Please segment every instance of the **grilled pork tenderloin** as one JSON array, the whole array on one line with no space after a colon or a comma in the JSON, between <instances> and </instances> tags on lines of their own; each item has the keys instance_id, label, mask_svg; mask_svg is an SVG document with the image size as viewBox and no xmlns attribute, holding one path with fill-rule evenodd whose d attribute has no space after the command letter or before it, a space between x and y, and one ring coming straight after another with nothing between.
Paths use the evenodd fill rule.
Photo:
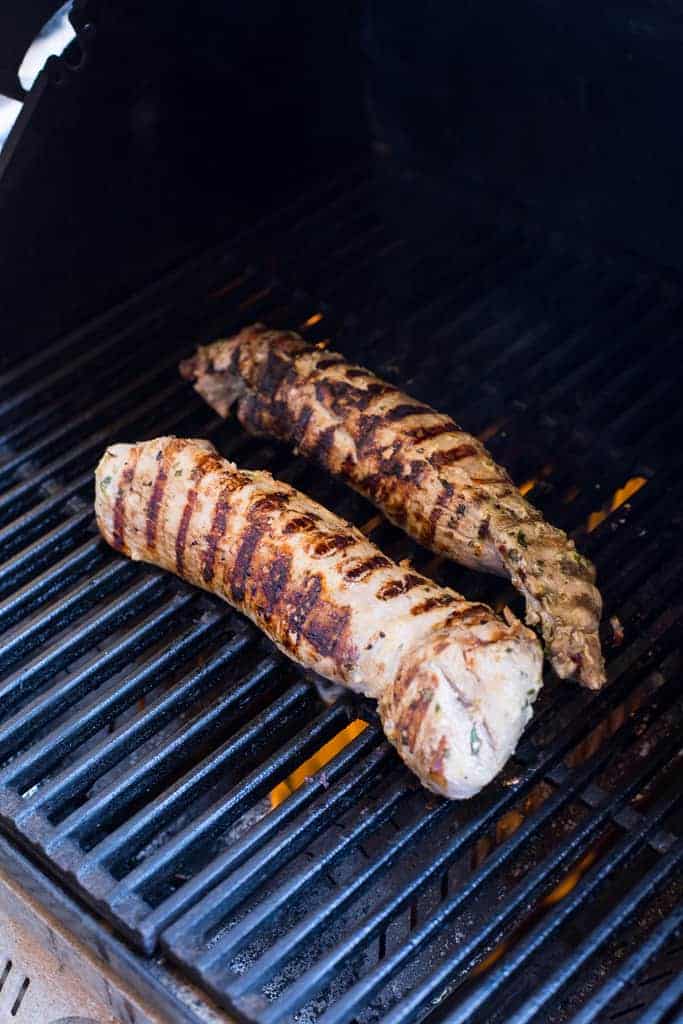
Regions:
<instances>
[{"instance_id":1,"label":"grilled pork tenderloin","mask_svg":"<svg viewBox=\"0 0 683 1024\"><path fill-rule=\"evenodd\" d=\"M109 544L132 558L156 564L221 597L251 618L288 657L331 680L376 699L386 735L426 787L449 798L471 797L496 776L514 750L541 685L542 654L535 636L509 613L504 623L485 605L472 603L384 556L360 531L269 473L243 471L220 457L210 442L164 437L136 444L116 444L107 449L96 470L96 513L100 531Z\"/></svg>"},{"instance_id":2,"label":"grilled pork tenderloin","mask_svg":"<svg viewBox=\"0 0 683 1024\"><path fill-rule=\"evenodd\" d=\"M235 402L239 420L250 433L271 435L290 444L348 482L423 545L466 566L507 576L525 598L527 623L540 626L549 659L560 678L574 677L586 687L597 690L606 681L598 631L602 607L593 567L564 532L548 524L515 487L506 471L497 465L482 443L462 430L450 417L422 404L362 368L347 363L341 355L313 347L294 332L273 331L257 323L233 337L199 348L195 356L181 364L181 373L219 414L226 417Z\"/></svg>"}]
</instances>

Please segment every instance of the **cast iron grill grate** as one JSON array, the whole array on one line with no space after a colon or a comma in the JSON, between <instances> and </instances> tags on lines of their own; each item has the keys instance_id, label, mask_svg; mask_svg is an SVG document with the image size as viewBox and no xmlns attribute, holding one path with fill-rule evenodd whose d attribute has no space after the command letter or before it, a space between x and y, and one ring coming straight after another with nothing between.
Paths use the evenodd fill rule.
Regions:
<instances>
[{"instance_id":1,"label":"cast iron grill grate","mask_svg":"<svg viewBox=\"0 0 683 1024\"><path fill-rule=\"evenodd\" d=\"M681 283L617 259L597 259L531 233L462 227L426 251L388 233L375 211L373 186L361 169L335 181L91 325L4 369L0 379L0 643L0 824L146 954L164 953L244 1021L534 1021L619 1019L636 982L646 1021L666 1020L682 996L677 974L656 965L680 944L680 865L683 860L679 748L683 550L680 540L680 378L675 371L683 311ZM420 790L388 747L368 705L347 697L326 708L315 687L230 609L166 575L115 556L95 535L92 511L92 467L107 443L170 432L209 437L241 464L270 468L353 520L374 526L371 506L281 449L218 421L178 378L176 365L194 346L256 319L301 330L314 341L327 340L438 406L483 438L550 519L577 534L597 564L607 607L604 633L611 685L595 696L550 678L514 762L480 799L449 805ZM406 558L469 595L498 604L516 600L505 584L435 560L381 520L372 535L394 558ZM268 796L293 770L359 716L368 727L276 808Z\"/></svg>"}]
</instances>

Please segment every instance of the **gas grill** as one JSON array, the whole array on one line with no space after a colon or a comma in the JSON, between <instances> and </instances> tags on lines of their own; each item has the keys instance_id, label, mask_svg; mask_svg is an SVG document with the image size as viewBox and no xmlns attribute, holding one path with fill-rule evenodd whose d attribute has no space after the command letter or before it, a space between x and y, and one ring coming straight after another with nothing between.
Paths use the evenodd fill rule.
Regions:
<instances>
[{"instance_id":1,"label":"gas grill","mask_svg":"<svg viewBox=\"0 0 683 1024\"><path fill-rule=\"evenodd\" d=\"M0 1001L11 1020L48 1021L38 996L49 955L79 979L95 1001L72 1010L118 1021L402 1024L446 1022L672 1024L683 1019L683 794L681 790L681 585L683 581L680 333L683 326L683 279L619 245L592 247L563 232L510 217L453 216L437 231L402 231L386 207L429 193L433 180L424 172L405 173L380 146L375 160L355 159L108 310L28 351L7 352L0 375L0 906L8 919L21 918L39 952L0 953ZM383 550L475 599L522 612L510 585L433 557L383 520L368 503L287 450L217 419L179 377L176 364L196 347L254 321L298 330L311 341L327 344L450 414L481 439L550 521L569 531L596 565L605 604L603 636L610 685L594 694L547 674L533 719L505 772L476 799L450 804L421 789L385 740L371 703L349 694L332 695L286 659L230 607L155 569L121 558L100 540L94 523L92 469L108 443L169 434L210 438L223 454L246 467L268 469L362 527Z\"/></svg>"}]
</instances>

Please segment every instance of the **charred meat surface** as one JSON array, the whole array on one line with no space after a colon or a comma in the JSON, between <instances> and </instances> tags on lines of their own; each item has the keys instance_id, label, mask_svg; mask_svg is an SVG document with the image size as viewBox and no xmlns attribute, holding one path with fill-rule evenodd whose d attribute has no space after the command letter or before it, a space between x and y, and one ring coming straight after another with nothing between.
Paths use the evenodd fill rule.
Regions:
<instances>
[{"instance_id":1,"label":"charred meat surface","mask_svg":"<svg viewBox=\"0 0 683 1024\"><path fill-rule=\"evenodd\" d=\"M469 567L507 576L525 598L527 623L540 627L549 659L560 678L573 677L591 689L599 689L606 680L598 633L602 607L593 565L579 553L565 533L547 523L540 514L519 492L505 470L497 465L482 443L462 430L450 417L418 402L361 367L351 365L340 355L316 348L292 332L275 331L257 324L232 337L198 349L196 356L181 365L181 373L219 414L226 417L235 402L241 424L252 433L270 435L289 443L349 483L422 544Z\"/></svg>"},{"instance_id":2,"label":"charred meat surface","mask_svg":"<svg viewBox=\"0 0 683 1024\"><path fill-rule=\"evenodd\" d=\"M486 605L476 604L385 557L359 530L266 472L243 471L220 457L210 442L164 437L136 444L116 444L107 449L96 470L96 516L101 533L110 545L132 558L156 564L213 593L250 617L287 656L333 681L377 699L386 735L425 786L452 799L473 796L497 774L514 750L541 684L542 655L536 637L510 614L504 623Z\"/></svg>"}]
</instances>

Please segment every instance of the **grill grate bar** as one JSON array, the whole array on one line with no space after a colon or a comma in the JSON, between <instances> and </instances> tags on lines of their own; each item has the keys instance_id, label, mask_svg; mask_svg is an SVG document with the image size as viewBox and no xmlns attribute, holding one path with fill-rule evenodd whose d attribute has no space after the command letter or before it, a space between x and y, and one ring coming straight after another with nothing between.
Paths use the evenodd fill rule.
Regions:
<instances>
[{"instance_id":1,"label":"grill grate bar","mask_svg":"<svg viewBox=\"0 0 683 1024\"><path fill-rule=\"evenodd\" d=\"M43 473L44 482L35 486L36 496L40 496L42 486L53 491L36 505L23 512L0 529L0 545L15 543L37 523L42 525L47 518L64 504L73 500L80 503L81 493L87 488L92 494L93 478L92 468L67 483L60 483L56 491L51 479ZM195 409L188 409L182 402L180 410L176 409L168 415L153 419L154 434L158 435L180 428L184 421L193 415ZM207 419L202 419L196 426L197 434L210 439L224 423L214 415ZM99 442L92 447L94 455L99 455L106 445ZM92 503L83 512L85 523L87 511L87 519L92 520ZM31 494L32 488L25 485L24 491ZM105 437L111 441L110 435L105 432ZM65 458L65 463L71 462L71 458ZM35 477L32 482L36 484Z\"/></svg>"},{"instance_id":2,"label":"grill grate bar","mask_svg":"<svg viewBox=\"0 0 683 1024\"><path fill-rule=\"evenodd\" d=\"M213 968L218 960L228 964L231 956L244 946L257 931L265 927L285 905L326 873L344 853L359 844L385 821L414 787L411 781L402 776L366 816L357 820L351 828L345 831L339 843L332 847L261 903L241 920L226 936L219 945L213 947L203 955L197 955L196 968L203 972ZM210 923L214 924L225 913L226 907L221 901L213 914L205 914L201 919L202 928L206 930Z\"/></svg>"},{"instance_id":3,"label":"grill grate bar","mask_svg":"<svg viewBox=\"0 0 683 1024\"><path fill-rule=\"evenodd\" d=\"M265 739L265 726L280 725L284 717L296 708L296 700L302 703L301 714L305 714L306 698L311 695L303 683L289 689L276 700L271 707L270 716L263 714L256 720L251 732L246 728L241 730L175 784L118 828L90 851L84 861L82 872L83 879L94 869L99 870L100 866L114 864L119 858L142 845L186 806L188 802L200 796L206 779L211 777L222 764L235 759L255 736L257 740ZM116 884L110 879L107 888L112 889ZM123 884L119 889L119 896L123 891ZM235 806L231 802L230 811Z\"/></svg>"},{"instance_id":4,"label":"grill grate bar","mask_svg":"<svg viewBox=\"0 0 683 1024\"><path fill-rule=\"evenodd\" d=\"M614 745L621 747L634 737L635 717L615 734L610 748L603 747L584 765L572 771L564 785L528 817L508 841L496 849L449 900L391 956L380 962L376 968L340 997L324 1016L325 1024L346 1022L378 992L405 963L407 958L422 948L486 881L506 863L535 834L593 780L614 754ZM358 926L353 935L326 954L261 1015L262 1024L272 1024L300 1004L303 998L323 985L340 963L353 956L376 935L419 890L428 879L435 877L454 861L454 855L461 852L464 836L471 842L482 834L483 815L472 820L447 847L436 856L423 876L415 878L391 901ZM537 882L547 879L567 858L572 847L571 841L557 849L539 868ZM224 988L232 999L238 999L255 984L254 972L249 972ZM528 899L523 886L516 892L514 901L507 908L511 913ZM597 812L589 819L596 829L609 814L609 809ZM511 787L510 792L519 796L524 783ZM633 792L630 786L625 792Z\"/></svg>"},{"instance_id":5,"label":"grill grate bar","mask_svg":"<svg viewBox=\"0 0 683 1024\"><path fill-rule=\"evenodd\" d=\"M683 1010L673 1018L667 1016L683 998L683 973L681 973L660 995L650 1007L639 1017L638 1024L660 1024L668 1017L667 1024L683 1024Z\"/></svg>"},{"instance_id":6,"label":"grill grate bar","mask_svg":"<svg viewBox=\"0 0 683 1024\"><path fill-rule=\"evenodd\" d=\"M681 839L616 906L578 948L510 1019L510 1024L528 1024L545 1005L558 994L580 967L604 945L626 921L630 919L651 894L666 882L683 861L683 839Z\"/></svg>"},{"instance_id":7,"label":"grill grate bar","mask_svg":"<svg viewBox=\"0 0 683 1024\"><path fill-rule=\"evenodd\" d=\"M680 394L675 381L666 379L645 388L641 397L626 406L624 410L610 421L604 430L606 441L614 443L619 440L627 440L639 433L645 425L649 434L655 432L661 418L665 419L666 429L670 432L671 405L674 404L674 411L678 411L676 400ZM671 361L666 353L656 354L650 351L650 358L659 358L663 361ZM680 345L680 334L675 340L674 353Z\"/></svg>"},{"instance_id":8,"label":"grill grate bar","mask_svg":"<svg viewBox=\"0 0 683 1024\"><path fill-rule=\"evenodd\" d=\"M548 256L541 248L534 246L526 253L522 265L517 259L513 270L505 274L504 282L488 293L484 299L479 299L471 305L459 310L457 316L436 330L434 337L439 345L446 341L453 346L459 361L474 357L479 360L486 348L487 337L497 337L500 332L515 335L523 317L528 323L528 314L515 298L521 289L541 287L558 278L566 269L567 257Z\"/></svg>"},{"instance_id":9,"label":"grill grate bar","mask_svg":"<svg viewBox=\"0 0 683 1024\"><path fill-rule=\"evenodd\" d=\"M21 578L22 573L29 571L44 560L44 556L62 550L64 544L76 538L92 520L92 510L88 509L74 513L3 563L0 569L0 578L3 582L0 586L2 592L7 593L15 582ZM89 482L92 483L92 475L88 474Z\"/></svg>"},{"instance_id":10,"label":"grill grate bar","mask_svg":"<svg viewBox=\"0 0 683 1024\"><path fill-rule=\"evenodd\" d=\"M8 666L27 653L39 643L57 630L65 627L97 599L100 599L129 580L135 574L135 567L120 560L112 560L84 581L78 582L65 593L37 612L24 619L19 626L5 633L2 638L3 665Z\"/></svg>"},{"instance_id":11,"label":"grill grate bar","mask_svg":"<svg viewBox=\"0 0 683 1024\"><path fill-rule=\"evenodd\" d=\"M452 345L459 355L459 344L454 334L465 325L476 321L476 317L482 317L506 295L516 282L521 282L537 273L543 258L539 250L521 240L513 238L493 249L483 266L477 269L468 270L462 279L449 288L445 303L428 307L429 319L426 325L421 314L415 322L427 327L432 334L433 352L436 356ZM483 297L480 281L486 281ZM441 326L434 327L434 318Z\"/></svg>"},{"instance_id":12,"label":"grill grate bar","mask_svg":"<svg viewBox=\"0 0 683 1024\"><path fill-rule=\"evenodd\" d=\"M68 817L55 827L47 849L53 857L65 837L72 837L76 831L85 831L99 824L112 805L118 810L144 784L145 772L153 769L156 762L165 761L164 768L172 767L176 756L187 752L188 744L201 741L217 732L218 727L234 721L237 713L258 703L258 698L271 695L275 687L269 678L277 667L277 659L266 658L206 711L198 713L186 726L182 734L174 736L139 764L88 802L81 814ZM218 655L196 670L166 696L155 702L126 729L122 729L106 750L107 756L117 740L124 754L162 726L171 716L189 705L197 694L198 686L209 679L231 659L224 646ZM213 757L210 772L214 775L248 752L247 741L240 730ZM207 772L195 773L192 790L187 785L184 792L187 797L199 795L200 782L206 782ZM252 726L246 734L249 742L257 742L264 728L260 721L258 726ZM273 704L273 718L288 708L289 704L282 700ZM176 792L173 810L181 811L183 797Z\"/></svg>"},{"instance_id":13,"label":"grill grate bar","mask_svg":"<svg viewBox=\"0 0 683 1024\"><path fill-rule=\"evenodd\" d=\"M133 352L125 352L120 359L115 359L113 353L100 367L97 363L89 372L87 381L79 380L82 390L74 395L74 389L65 387L57 397L41 402L39 409L7 425L0 434L0 445L10 455L16 455L39 434L62 421L71 421L75 410L81 408L83 402L75 400L86 394L91 401L106 388L111 388L116 380L115 374L128 368L132 371L140 362L140 347Z\"/></svg>"},{"instance_id":14,"label":"grill grate bar","mask_svg":"<svg viewBox=\"0 0 683 1024\"><path fill-rule=\"evenodd\" d=\"M61 587L69 584L73 578L77 578L88 571L92 571L104 555L104 546L98 536L87 541L43 572L33 577L28 583L11 593L5 600L0 602L0 628L6 628L24 613L29 612L33 606L48 598Z\"/></svg>"},{"instance_id":15,"label":"grill grate bar","mask_svg":"<svg viewBox=\"0 0 683 1024\"><path fill-rule=\"evenodd\" d=\"M379 733L371 727L325 766L325 770L312 776L283 803L250 831L248 835L210 863L181 889L158 905L141 925L142 934L151 942L161 930L190 908L203 912L203 904L199 902L205 893L246 860L302 810L354 765L357 759L368 754L379 742ZM244 789L255 785L263 778L268 780L269 788L291 768L299 764L333 734L328 731L332 725L342 724L336 713L337 706L344 712L344 724L348 723L349 715L347 705L341 704L327 710L309 730L299 734L267 762L262 769L254 773L232 790L214 813L214 823L229 822L233 804ZM190 923L187 928L183 927L183 939L191 940L195 912L189 910Z\"/></svg>"},{"instance_id":16,"label":"grill grate bar","mask_svg":"<svg viewBox=\"0 0 683 1024\"><path fill-rule=\"evenodd\" d=\"M562 291L571 299L573 307L561 327L554 324L546 309L539 309L540 320L536 325L527 324L525 332L520 333L516 341L501 348L482 370L487 379L494 379L505 396L518 394L521 376L536 370L535 364L538 359L543 360L554 348L553 342L570 343L572 339L579 341L582 335L578 332L584 331L601 316L607 316L614 305L623 298L624 288L623 280L613 274L601 275L595 280L595 269L589 265L580 264L570 270L564 281ZM529 348L535 358L532 363L529 357ZM535 352L541 346L543 353Z\"/></svg>"},{"instance_id":17,"label":"grill grate bar","mask_svg":"<svg viewBox=\"0 0 683 1024\"><path fill-rule=\"evenodd\" d=\"M282 830L280 834L258 850L235 872L232 898L237 900L238 892L249 893L263 876L263 870L266 862L271 869L278 858L291 856L307 841L317 834L324 825L330 823L352 799L365 792L382 764L389 757L390 749L383 744L378 750L372 751L362 760L356 761L356 770L323 792L321 796L311 802L301 820ZM125 879L120 888L124 892L139 892L156 880L163 869L167 869L190 844L194 845L203 839L206 828L193 823L192 827L142 864ZM244 860L244 852L231 848L231 855Z\"/></svg>"},{"instance_id":18,"label":"grill grate bar","mask_svg":"<svg viewBox=\"0 0 683 1024\"><path fill-rule=\"evenodd\" d=\"M615 810L612 815L612 821L626 831L634 831L638 829L643 818L643 812L631 806L627 806L619 810ZM600 808L609 797L608 791L594 783L585 789L581 796L582 802L587 806L594 809ZM665 853L676 841L677 837L671 832L660 830L649 837L648 843L657 853ZM563 764L548 773L548 779L558 786L563 784L567 770Z\"/></svg>"},{"instance_id":19,"label":"grill grate bar","mask_svg":"<svg viewBox=\"0 0 683 1024\"><path fill-rule=\"evenodd\" d=\"M660 302L654 289L645 292L649 299L649 303L643 303L645 308L639 308L638 293L628 299L624 306L610 323L610 328L620 327L620 341L626 354L630 352L644 332L655 332L656 326L663 321L670 318L671 309ZM591 340L595 349L575 367L572 373L562 377L553 387L543 390L541 404L543 408L551 407L562 401L568 393L590 385L591 377L601 369L610 368L614 371L614 354L610 347L596 346L594 328L591 324L586 341ZM640 361L647 362L646 353L651 350L647 349L637 355ZM624 317L627 312L631 314L628 320Z\"/></svg>"},{"instance_id":20,"label":"grill grate bar","mask_svg":"<svg viewBox=\"0 0 683 1024\"><path fill-rule=\"evenodd\" d=\"M422 837L448 814L448 803L441 803L417 821L403 828L376 859L342 892L312 917L307 917L269 950L255 967L259 978L252 974L250 979L254 984L273 973L284 958L303 946L313 932L342 911L353 900L354 896L388 868L400 853L412 843ZM218 890L213 891L174 926L163 935L163 945L181 962L186 959L196 962L203 943L204 931L226 914L228 907L222 900L232 901L232 879L228 878ZM237 925L226 939L226 945L230 950L241 934L241 926ZM207 967L212 964L214 957L206 953Z\"/></svg>"},{"instance_id":21,"label":"grill grate bar","mask_svg":"<svg viewBox=\"0 0 683 1024\"><path fill-rule=\"evenodd\" d=\"M189 591L171 595L166 602L152 611L113 644L108 644L105 651L94 654L83 666L52 686L0 725L0 756L4 755L12 748L17 748L28 741L34 733L79 700L87 692L100 684L122 666L127 659L135 657L145 645L160 637L173 619L194 599L194 595ZM162 670L165 664L157 661L157 670Z\"/></svg>"},{"instance_id":22,"label":"grill grate bar","mask_svg":"<svg viewBox=\"0 0 683 1024\"><path fill-rule=\"evenodd\" d=\"M600 1013L624 987L632 981L639 970L661 950L665 943L683 928L683 906L679 906L656 928L646 941L609 979L589 1002L571 1019L570 1024L592 1024Z\"/></svg>"},{"instance_id":23,"label":"grill grate bar","mask_svg":"<svg viewBox=\"0 0 683 1024\"><path fill-rule=\"evenodd\" d=\"M11 546L16 547L35 525L43 526L52 522L54 513L67 503L77 504L81 523L93 520L92 505L86 507L79 493L88 488L92 491L93 483L93 473L89 470L68 483L59 486L34 506L0 529L0 544L6 549Z\"/></svg>"},{"instance_id":24,"label":"grill grate bar","mask_svg":"<svg viewBox=\"0 0 683 1024\"><path fill-rule=\"evenodd\" d=\"M117 419L120 419L119 412L123 406L139 401L149 385L153 385L155 381L161 383L175 365L177 358L163 360L161 364L156 364L153 370L136 378L132 387L129 380L120 388L112 392L102 401L89 405L88 409L79 416L69 419L48 433L43 435L31 445L24 447L10 459L0 465L0 485L19 468L34 459L53 448L59 441L96 420L104 412L108 410L116 411Z\"/></svg>"},{"instance_id":25,"label":"grill grate bar","mask_svg":"<svg viewBox=\"0 0 683 1024\"><path fill-rule=\"evenodd\" d=\"M356 928L354 933L323 956L263 1011L258 1019L264 1024L280 1021L329 981L342 964L358 954L417 894L427 881L440 876L454 862L455 858L465 847L464 836L470 844L484 833L482 815L469 823L456 839L436 855L426 872L415 878L398 894L378 911L365 918ZM524 841L570 801L601 767L605 759L603 755L575 774L564 790L558 791L526 821L506 844L499 847L467 881L450 900L443 904L430 920L432 926L447 913L449 917L481 888L496 870L508 862ZM328 1012L331 1020L349 1020L384 982L388 964L396 970L413 948L414 932L403 948L404 952L381 962L376 972L364 978L342 996ZM244 1008L243 1002L255 985L265 981L279 961L264 957L257 967L231 982L226 982L224 969L207 975L207 981L226 993L238 1008Z\"/></svg>"},{"instance_id":26,"label":"grill grate bar","mask_svg":"<svg viewBox=\"0 0 683 1024\"><path fill-rule=\"evenodd\" d=\"M16 817L17 824L25 828L27 818L34 818L39 811L47 815L53 814L63 805L85 790L88 785L115 765L144 739L185 707L201 692L204 683L235 656L230 644L226 644L202 666L184 678L179 685L153 702L151 706L131 721L117 728L74 764L59 773L41 788L35 796L26 800L26 809ZM62 730L55 743L73 749L75 731L81 732L79 723L73 720ZM94 732L106 722L98 708L98 714L93 716L84 715L84 726ZM195 631L187 631L182 639L185 650L197 640ZM213 625L219 620L216 615ZM68 738L62 737L67 732Z\"/></svg>"},{"instance_id":27,"label":"grill grate bar","mask_svg":"<svg viewBox=\"0 0 683 1024\"><path fill-rule=\"evenodd\" d=\"M150 656L132 677L112 687L109 693L92 702L88 710L80 710L69 717L36 745L14 760L0 778L18 788L28 786L50 764L55 764L60 753L69 751L89 737L95 734L157 683L159 669L166 669L178 659L193 650L195 646L220 619L216 612L196 626L186 628L160 656ZM115 762L118 746L127 744L129 726L123 726L100 743L96 749L41 787L35 795L25 802L19 821L36 814L38 809L49 810L59 805L59 800L71 795L79 779L91 776L106 763ZM204 678L234 656L232 645L226 645L218 655L184 679L177 691L165 696L166 701L175 697L182 707L188 690L193 691ZM98 756L104 760L98 764Z\"/></svg>"},{"instance_id":28,"label":"grill grate bar","mask_svg":"<svg viewBox=\"0 0 683 1024\"><path fill-rule=\"evenodd\" d=\"M0 706L7 710L14 706L20 698L34 689L50 674L54 674L109 631L122 623L140 608L141 604L160 594L167 584L160 573L146 574L141 580L126 590L121 596L107 604L104 609L91 612L80 625L66 636L45 647L26 664L19 667L0 684Z\"/></svg>"},{"instance_id":29,"label":"grill grate bar","mask_svg":"<svg viewBox=\"0 0 683 1024\"><path fill-rule=\"evenodd\" d=\"M680 796L676 794L662 800L643 817L637 831L623 836L605 861L596 865L556 907L553 914L546 917L489 973L473 992L448 1015L444 1024L467 1024L478 1009L510 981L513 974L527 963L532 956L574 912L596 894L609 877L631 857L658 828L680 801Z\"/></svg>"},{"instance_id":30,"label":"grill grate bar","mask_svg":"<svg viewBox=\"0 0 683 1024\"><path fill-rule=\"evenodd\" d=\"M87 440L72 448L68 452L42 467L24 481L15 484L6 490L0 498L0 515L4 509L10 509L24 497L32 493L38 485L62 473L79 460L92 453L97 454L118 432L135 423L139 422L149 413L173 397L180 397L183 383L175 381L163 389L155 393L145 402L137 406L108 426L88 436Z\"/></svg>"},{"instance_id":31,"label":"grill grate bar","mask_svg":"<svg viewBox=\"0 0 683 1024\"><path fill-rule=\"evenodd\" d=\"M41 375L31 386L14 393L11 398L6 399L0 403L0 421L11 414L16 414L17 409L36 399L51 388L66 381L71 377L76 377L77 373L96 360L100 358L122 340L122 338L134 331L135 327L127 327L121 332L108 335L98 343L87 347L82 354L63 363L54 371L45 375ZM154 323L155 316L145 318L148 323Z\"/></svg>"},{"instance_id":32,"label":"grill grate bar","mask_svg":"<svg viewBox=\"0 0 683 1024\"><path fill-rule=\"evenodd\" d=\"M553 878L548 866L561 860L564 865L577 861L595 841L596 834L614 817L613 807L622 808L647 783L666 760L676 752L676 743L669 743L644 765L641 772L616 799L608 800L573 833L567 843L570 855L565 858L565 846L555 851L524 879L520 892L515 891L512 902L496 913L470 942L459 949L458 953L405 998L387 1017L387 1024L402 1024L418 1019L437 997L444 994L461 969L471 962L486 943L495 940L505 926L514 921L514 915L523 907ZM679 801L679 796L674 796L643 817L636 831L626 834L603 862L598 864L536 927L513 951L496 971L486 976L481 984L448 1018L448 1024L465 1024L479 1008L508 982L512 974L527 963L530 958L591 896L596 894L658 827Z\"/></svg>"},{"instance_id":33,"label":"grill grate bar","mask_svg":"<svg viewBox=\"0 0 683 1024\"><path fill-rule=\"evenodd\" d=\"M256 853L235 872L231 879L233 887L229 896L223 900L222 909L226 912L254 892L263 879L265 864L271 871L291 860L317 836L321 833L324 827L334 821L357 800L359 796L365 793L376 778L378 772L385 770L391 751L386 744L382 744L361 761L357 762L354 770L330 787L314 801L301 822L295 822L284 834L277 836L263 848ZM211 950L211 954L197 958L196 967L203 977L211 976L211 967L217 958L222 959L217 946Z\"/></svg>"}]
</instances>

